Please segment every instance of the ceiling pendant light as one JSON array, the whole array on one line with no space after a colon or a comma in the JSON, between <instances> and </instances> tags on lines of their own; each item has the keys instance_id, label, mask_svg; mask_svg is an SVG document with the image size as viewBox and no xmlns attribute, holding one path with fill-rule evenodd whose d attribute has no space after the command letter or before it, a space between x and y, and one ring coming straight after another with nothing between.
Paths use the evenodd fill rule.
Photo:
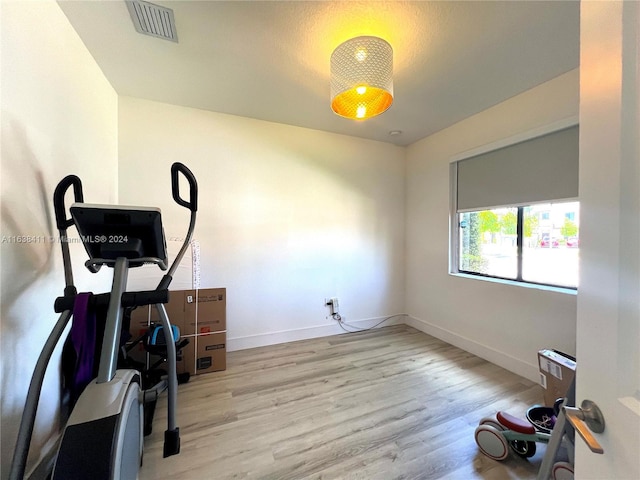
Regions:
<instances>
[{"instance_id":1,"label":"ceiling pendant light","mask_svg":"<svg viewBox=\"0 0 640 480\"><path fill-rule=\"evenodd\" d=\"M351 119L366 119L381 114L389 108L393 101L393 50L389 43L380 38L371 36L361 36L346 41L338 46L331 56L331 108L338 115Z\"/></svg>"}]
</instances>

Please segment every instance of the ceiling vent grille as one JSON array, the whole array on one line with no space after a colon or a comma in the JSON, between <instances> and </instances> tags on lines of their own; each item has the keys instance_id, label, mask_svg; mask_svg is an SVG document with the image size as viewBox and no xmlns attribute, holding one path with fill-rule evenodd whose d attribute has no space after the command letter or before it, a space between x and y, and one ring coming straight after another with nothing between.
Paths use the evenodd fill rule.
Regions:
<instances>
[{"instance_id":1,"label":"ceiling vent grille","mask_svg":"<svg viewBox=\"0 0 640 480\"><path fill-rule=\"evenodd\" d=\"M127 7L137 32L148 35L172 41L177 43L178 40L173 10L140 0L126 0Z\"/></svg>"}]
</instances>

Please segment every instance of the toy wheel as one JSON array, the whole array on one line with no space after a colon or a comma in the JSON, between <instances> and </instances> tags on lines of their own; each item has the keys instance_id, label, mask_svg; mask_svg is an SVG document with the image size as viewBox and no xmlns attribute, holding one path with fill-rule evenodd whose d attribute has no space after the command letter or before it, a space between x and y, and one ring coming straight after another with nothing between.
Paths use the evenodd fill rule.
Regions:
<instances>
[{"instance_id":1,"label":"toy wheel","mask_svg":"<svg viewBox=\"0 0 640 480\"><path fill-rule=\"evenodd\" d=\"M529 458L535 455L536 451L536 446L535 442L531 441L518 440L514 440L509 443L511 447L515 452L515 453L523 458Z\"/></svg>"},{"instance_id":2,"label":"toy wheel","mask_svg":"<svg viewBox=\"0 0 640 480\"><path fill-rule=\"evenodd\" d=\"M486 424L484 425L479 425L475 431L475 440L483 454L484 454L490 458L500 461L505 459L508 455L509 450L507 441L499 430L491 425Z\"/></svg>"},{"instance_id":3,"label":"toy wheel","mask_svg":"<svg viewBox=\"0 0 640 480\"><path fill-rule=\"evenodd\" d=\"M499 431L504 431L505 427L497 421L495 417L485 417L480 420L479 425L487 425L491 426L495 428Z\"/></svg>"},{"instance_id":4,"label":"toy wheel","mask_svg":"<svg viewBox=\"0 0 640 480\"><path fill-rule=\"evenodd\" d=\"M570 463L564 462L558 462L553 465L552 472L552 476L553 480L574 480L574 472L573 467Z\"/></svg>"}]
</instances>

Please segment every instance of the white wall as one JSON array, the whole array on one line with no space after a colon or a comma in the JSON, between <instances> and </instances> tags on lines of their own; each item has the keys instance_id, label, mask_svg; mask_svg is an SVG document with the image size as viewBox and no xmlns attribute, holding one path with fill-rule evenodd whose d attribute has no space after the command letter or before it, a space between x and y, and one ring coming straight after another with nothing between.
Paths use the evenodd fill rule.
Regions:
<instances>
[{"instance_id":1,"label":"white wall","mask_svg":"<svg viewBox=\"0 0 640 480\"><path fill-rule=\"evenodd\" d=\"M325 297L339 296L341 311L347 321L368 325L370 320L404 312L404 149L392 145L318 131L129 98L120 98L119 123L119 193L121 203L159 205L163 210L166 237L182 236L188 220L187 212L171 201L169 169L173 161L182 161L194 171L200 185L200 205L195 237L201 244L201 287L226 287L228 291L228 346L230 350L341 332L323 304Z\"/></svg>"},{"instance_id":2,"label":"white wall","mask_svg":"<svg viewBox=\"0 0 640 480\"><path fill-rule=\"evenodd\" d=\"M56 234L52 208L52 195L57 182L70 172L79 175L84 182L85 198L97 202L115 202L117 197L117 96L56 3L46 2L1 2L2 59L1 94L2 138L1 161L1 225L3 241L0 245L2 263L0 356L1 360L2 452L1 477L7 477L27 387L39 352L57 318L53 311L54 298L63 293L64 281L59 244L49 240L49 236ZM32 449L32 463L43 450L43 446L55 431L60 396L57 363L54 357L43 392ZM109 286L109 278L103 274L91 278L82 271L83 253L74 247L77 286L81 290L105 291ZM36 243L9 243L14 236L38 237Z\"/></svg>"},{"instance_id":3,"label":"white wall","mask_svg":"<svg viewBox=\"0 0 640 480\"><path fill-rule=\"evenodd\" d=\"M533 380L538 380L536 352L542 348L555 348L575 355L576 299L574 295L453 276L448 274L449 226L449 164L456 155L578 115L578 70L574 70L469 118L409 146L407 150L407 221L406 306L411 325Z\"/></svg>"}]
</instances>

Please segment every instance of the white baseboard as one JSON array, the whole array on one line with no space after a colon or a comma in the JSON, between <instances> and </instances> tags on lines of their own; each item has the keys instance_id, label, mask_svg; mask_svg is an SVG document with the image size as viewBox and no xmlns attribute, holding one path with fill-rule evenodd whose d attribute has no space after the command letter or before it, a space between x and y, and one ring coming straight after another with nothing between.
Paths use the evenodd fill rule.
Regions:
<instances>
[{"instance_id":1,"label":"white baseboard","mask_svg":"<svg viewBox=\"0 0 640 480\"><path fill-rule=\"evenodd\" d=\"M274 332L270 332L242 337L227 338L227 352L272 345L289 342L347 333L340 326L337 321L332 320L330 324ZM354 329L365 329L373 327L387 317L378 317L369 319L357 320L346 320L347 323L357 328ZM403 314L399 313L375 328L397 324L405 323Z\"/></svg>"},{"instance_id":2,"label":"white baseboard","mask_svg":"<svg viewBox=\"0 0 640 480\"><path fill-rule=\"evenodd\" d=\"M534 382L539 383L540 378L538 366L525 362L520 359L511 356L453 332L425 321L409 315L410 316L404 317L404 323L441 340L462 349Z\"/></svg>"}]
</instances>

